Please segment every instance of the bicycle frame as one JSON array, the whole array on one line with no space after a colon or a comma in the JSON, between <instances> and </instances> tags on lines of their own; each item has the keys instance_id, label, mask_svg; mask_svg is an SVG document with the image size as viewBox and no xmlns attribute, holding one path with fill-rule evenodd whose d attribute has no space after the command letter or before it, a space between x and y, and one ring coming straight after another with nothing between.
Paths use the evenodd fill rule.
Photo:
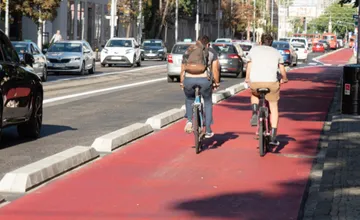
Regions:
<instances>
[{"instance_id":1,"label":"bicycle frame","mask_svg":"<svg viewBox=\"0 0 360 220\"><path fill-rule=\"evenodd\" d=\"M194 90L196 90L195 94L196 94L195 100L193 104L193 106L199 109L199 116L200 122L199 126L201 129L202 131L204 123L203 116L203 106L201 102L201 96L199 92L199 88L198 87Z\"/></svg>"},{"instance_id":2,"label":"bicycle frame","mask_svg":"<svg viewBox=\"0 0 360 220\"><path fill-rule=\"evenodd\" d=\"M261 93L260 95L259 102L259 108L258 112L259 120L257 127L257 131L256 134L259 135L259 131L258 133L260 123L266 122L265 123L265 130L267 137L268 135L269 137L271 128L270 127L270 120L269 118L270 114L270 110L268 101L265 98L265 94Z\"/></svg>"}]
</instances>

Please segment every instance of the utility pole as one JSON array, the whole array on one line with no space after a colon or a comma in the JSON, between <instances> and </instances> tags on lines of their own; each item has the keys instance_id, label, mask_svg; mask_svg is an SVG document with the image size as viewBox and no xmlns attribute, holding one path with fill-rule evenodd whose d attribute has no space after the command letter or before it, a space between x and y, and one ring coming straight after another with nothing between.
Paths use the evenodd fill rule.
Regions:
<instances>
[{"instance_id":1,"label":"utility pole","mask_svg":"<svg viewBox=\"0 0 360 220\"><path fill-rule=\"evenodd\" d=\"M112 0L111 3L111 17L110 19L111 23L110 21L111 27L110 34L110 38L113 38L114 37L115 27L115 21L116 5L116 0Z\"/></svg>"},{"instance_id":2,"label":"utility pole","mask_svg":"<svg viewBox=\"0 0 360 220\"><path fill-rule=\"evenodd\" d=\"M139 0L139 24L138 39L138 43L141 44L142 34L142 0Z\"/></svg>"},{"instance_id":3,"label":"utility pole","mask_svg":"<svg viewBox=\"0 0 360 220\"><path fill-rule=\"evenodd\" d=\"M176 11L175 26L175 43L179 42L178 41L178 14L179 0L176 0L176 8L175 13Z\"/></svg>"},{"instance_id":4,"label":"utility pole","mask_svg":"<svg viewBox=\"0 0 360 220\"><path fill-rule=\"evenodd\" d=\"M253 12L253 40L254 44L256 41L255 32L256 26L255 28L256 24L256 20L255 22L256 16L256 0L254 0L253 3L253 9L254 7Z\"/></svg>"},{"instance_id":5,"label":"utility pole","mask_svg":"<svg viewBox=\"0 0 360 220\"><path fill-rule=\"evenodd\" d=\"M272 0L271 3L271 27L273 27L273 22L274 8L274 0Z\"/></svg>"},{"instance_id":6,"label":"utility pole","mask_svg":"<svg viewBox=\"0 0 360 220\"><path fill-rule=\"evenodd\" d=\"M233 16L233 0L231 0L231 7L230 16L231 14L230 18L234 17ZM230 25L231 31L231 38L233 38L234 34L232 24Z\"/></svg>"},{"instance_id":7,"label":"utility pole","mask_svg":"<svg viewBox=\"0 0 360 220\"><path fill-rule=\"evenodd\" d=\"M5 33L9 38L9 0L6 0L6 4L5 15Z\"/></svg>"},{"instance_id":8,"label":"utility pole","mask_svg":"<svg viewBox=\"0 0 360 220\"><path fill-rule=\"evenodd\" d=\"M218 14L217 12L218 16L218 38L220 38L220 22L221 8L221 0L218 0Z\"/></svg>"},{"instance_id":9,"label":"utility pole","mask_svg":"<svg viewBox=\"0 0 360 220\"><path fill-rule=\"evenodd\" d=\"M195 41L197 41L199 37L199 25L200 27L199 22L199 0L197 0L196 11L196 37Z\"/></svg>"},{"instance_id":10,"label":"utility pole","mask_svg":"<svg viewBox=\"0 0 360 220\"><path fill-rule=\"evenodd\" d=\"M356 42L357 48L357 64L360 64L360 43L359 45L360 40L360 36L359 32L360 28L360 22L358 22L357 29L358 29L357 34L357 44ZM358 15L360 15L360 7L358 7Z\"/></svg>"}]
</instances>

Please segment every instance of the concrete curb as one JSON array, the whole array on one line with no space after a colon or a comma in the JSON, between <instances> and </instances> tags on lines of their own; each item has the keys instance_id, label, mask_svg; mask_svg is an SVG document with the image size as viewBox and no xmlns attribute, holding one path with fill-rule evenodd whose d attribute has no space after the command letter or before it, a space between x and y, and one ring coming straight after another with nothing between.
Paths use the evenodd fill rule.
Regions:
<instances>
[{"instance_id":1,"label":"concrete curb","mask_svg":"<svg viewBox=\"0 0 360 220\"><path fill-rule=\"evenodd\" d=\"M97 152L102 153L110 153L115 149L123 145L141 137L152 132L154 132L153 131L152 127L148 124L138 123L136 123L129 126L120 129L102 136L97 138L96 138L91 147L93 147Z\"/></svg>"},{"instance_id":2,"label":"concrete curb","mask_svg":"<svg viewBox=\"0 0 360 220\"><path fill-rule=\"evenodd\" d=\"M230 92L231 91L222 90L220 91L219 91L213 94L212 97L212 102L215 104L227 98L232 96Z\"/></svg>"},{"instance_id":3,"label":"concrete curb","mask_svg":"<svg viewBox=\"0 0 360 220\"><path fill-rule=\"evenodd\" d=\"M237 84L227 88L225 90L230 92L231 96L232 96L245 89L244 83L239 83L241 84Z\"/></svg>"},{"instance_id":4,"label":"concrete curb","mask_svg":"<svg viewBox=\"0 0 360 220\"><path fill-rule=\"evenodd\" d=\"M77 146L66 150L59 153L22 167L6 174L0 182L0 192L9 193L24 193L30 189L65 172L74 168L99 156L99 154L93 148L81 146Z\"/></svg>"},{"instance_id":5,"label":"concrete curb","mask_svg":"<svg viewBox=\"0 0 360 220\"><path fill-rule=\"evenodd\" d=\"M159 114L155 116L151 117L147 119L146 124L148 124L154 129L160 129L165 126L184 117L185 113L185 110L183 109L176 109L176 108Z\"/></svg>"}]
</instances>

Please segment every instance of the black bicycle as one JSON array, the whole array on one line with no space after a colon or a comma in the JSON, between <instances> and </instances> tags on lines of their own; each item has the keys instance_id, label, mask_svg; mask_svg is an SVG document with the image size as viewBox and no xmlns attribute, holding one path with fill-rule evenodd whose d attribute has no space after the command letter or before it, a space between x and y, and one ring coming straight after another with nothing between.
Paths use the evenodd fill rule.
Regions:
<instances>
[{"instance_id":1,"label":"black bicycle","mask_svg":"<svg viewBox=\"0 0 360 220\"><path fill-rule=\"evenodd\" d=\"M199 93L200 88L199 86L195 86L195 100L193 104L193 129L195 140L196 155L200 153L202 149L202 143L205 136L204 120L204 116L203 105L201 102L201 96L200 91Z\"/></svg>"},{"instance_id":2,"label":"black bicycle","mask_svg":"<svg viewBox=\"0 0 360 220\"><path fill-rule=\"evenodd\" d=\"M270 141L271 137L270 135L271 127L270 114L271 114L268 101L265 99L265 95L270 92L270 88L260 88L256 90L258 92L260 97L259 101L258 120L257 131L256 135L258 135L259 145L259 151L261 158L265 155L267 151L270 151Z\"/></svg>"}]
</instances>

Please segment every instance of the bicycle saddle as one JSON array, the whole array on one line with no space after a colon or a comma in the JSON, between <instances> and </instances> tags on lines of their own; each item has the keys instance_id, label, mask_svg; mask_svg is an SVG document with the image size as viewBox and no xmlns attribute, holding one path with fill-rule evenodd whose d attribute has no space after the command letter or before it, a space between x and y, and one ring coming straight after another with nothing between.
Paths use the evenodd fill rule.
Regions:
<instances>
[{"instance_id":1,"label":"bicycle saddle","mask_svg":"<svg viewBox=\"0 0 360 220\"><path fill-rule=\"evenodd\" d=\"M257 92L262 93L266 93L270 92L270 89L268 88L259 88L258 87Z\"/></svg>"}]
</instances>

